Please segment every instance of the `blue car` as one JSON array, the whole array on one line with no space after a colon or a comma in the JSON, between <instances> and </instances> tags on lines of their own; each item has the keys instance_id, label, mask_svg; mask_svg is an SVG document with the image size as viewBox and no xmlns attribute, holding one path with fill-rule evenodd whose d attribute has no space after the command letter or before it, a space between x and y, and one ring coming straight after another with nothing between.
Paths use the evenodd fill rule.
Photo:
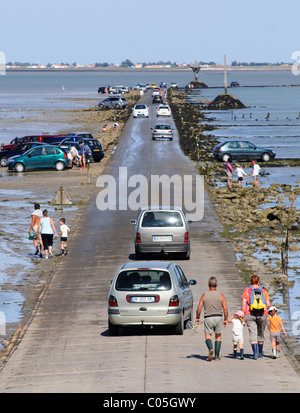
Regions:
<instances>
[{"instance_id":1,"label":"blue car","mask_svg":"<svg viewBox=\"0 0 300 413\"><path fill-rule=\"evenodd\" d=\"M21 155L30 149L36 146L43 145L43 143L37 142L29 142L21 144L20 144L11 149L4 150L0 152L0 163L1 167L7 167L9 158L17 155Z\"/></svg>"}]
</instances>

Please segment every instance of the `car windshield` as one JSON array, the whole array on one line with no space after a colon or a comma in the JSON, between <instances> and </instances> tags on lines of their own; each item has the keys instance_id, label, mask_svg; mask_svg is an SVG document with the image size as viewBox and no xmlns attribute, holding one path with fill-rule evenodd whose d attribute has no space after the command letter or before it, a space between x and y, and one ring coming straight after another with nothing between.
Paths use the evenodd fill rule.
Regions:
<instances>
[{"instance_id":1,"label":"car windshield","mask_svg":"<svg viewBox=\"0 0 300 413\"><path fill-rule=\"evenodd\" d=\"M171 129L170 125L166 125L168 124L164 125L157 125L156 124L155 129L165 130L169 130Z\"/></svg>"},{"instance_id":2,"label":"car windshield","mask_svg":"<svg viewBox=\"0 0 300 413\"><path fill-rule=\"evenodd\" d=\"M180 213L175 211L148 211L144 213L141 226L144 227L182 227L183 223L182 218Z\"/></svg>"},{"instance_id":3,"label":"car windshield","mask_svg":"<svg viewBox=\"0 0 300 413\"><path fill-rule=\"evenodd\" d=\"M120 272L116 282L116 290L123 291L166 291L171 289L171 281L169 273L166 271L161 270L145 269L138 269L136 270L129 270Z\"/></svg>"}]
</instances>

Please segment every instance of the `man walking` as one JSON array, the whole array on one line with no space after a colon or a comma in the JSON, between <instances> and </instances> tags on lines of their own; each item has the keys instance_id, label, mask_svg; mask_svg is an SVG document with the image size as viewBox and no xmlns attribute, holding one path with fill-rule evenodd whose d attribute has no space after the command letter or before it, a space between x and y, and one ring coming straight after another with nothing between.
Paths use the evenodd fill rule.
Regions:
<instances>
[{"instance_id":1,"label":"man walking","mask_svg":"<svg viewBox=\"0 0 300 413\"><path fill-rule=\"evenodd\" d=\"M208 283L209 291L203 294L200 299L196 313L196 322L200 322L201 309L204 308L204 324L205 342L209 352L208 357L208 361L213 360L213 355L215 352L215 360L220 360L221 336L224 327L227 325L228 313L227 303L223 294L217 291L217 281L216 277L210 277ZM215 351L213 350L212 337L213 332L215 335Z\"/></svg>"}]
</instances>

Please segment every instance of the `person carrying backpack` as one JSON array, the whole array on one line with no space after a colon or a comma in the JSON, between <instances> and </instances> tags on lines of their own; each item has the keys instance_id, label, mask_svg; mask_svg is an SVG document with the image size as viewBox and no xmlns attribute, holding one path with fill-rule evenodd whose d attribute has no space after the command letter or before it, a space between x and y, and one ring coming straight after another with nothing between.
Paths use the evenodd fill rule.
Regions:
<instances>
[{"instance_id":1,"label":"person carrying backpack","mask_svg":"<svg viewBox=\"0 0 300 413\"><path fill-rule=\"evenodd\" d=\"M255 359L263 357L264 334L267 321L268 312L267 311L270 306L270 302L267 289L260 285L260 279L258 275L252 275L251 280L251 286L244 289L242 300L242 306L241 310L245 313L245 322L248 329L251 344L253 352L253 358Z\"/></svg>"}]
</instances>

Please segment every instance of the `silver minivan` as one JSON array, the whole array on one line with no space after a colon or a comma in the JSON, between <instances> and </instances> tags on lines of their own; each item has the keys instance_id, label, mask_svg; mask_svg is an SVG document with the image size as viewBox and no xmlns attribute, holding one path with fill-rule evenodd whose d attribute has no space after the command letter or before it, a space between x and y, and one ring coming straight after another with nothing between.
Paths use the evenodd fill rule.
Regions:
<instances>
[{"instance_id":1,"label":"silver minivan","mask_svg":"<svg viewBox=\"0 0 300 413\"><path fill-rule=\"evenodd\" d=\"M134 239L136 259L140 259L143 254L148 254L153 253L160 254L168 254L173 253L180 254L182 258L189 259L190 257L190 249L191 247L188 222L184 212L180 207L152 207L148 206L141 209L139 214L137 220L133 219L130 222L135 225L135 239Z\"/></svg>"},{"instance_id":2,"label":"silver minivan","mask_svg":"<svg viewBox=\"0 0 300 413\"><path fill-rule=\"evenodd\" d=\"M175 263L156 261L125 262L117 271L111 283L108 299L108 327L110 335L118 335L120 327L139 326L171 326L175 334L183 334L185 326L187 321L191 320L193 307L193 297L190 286L196 284L195 280L188 281L181 267Z\"/></svg>"}]
</instances>

